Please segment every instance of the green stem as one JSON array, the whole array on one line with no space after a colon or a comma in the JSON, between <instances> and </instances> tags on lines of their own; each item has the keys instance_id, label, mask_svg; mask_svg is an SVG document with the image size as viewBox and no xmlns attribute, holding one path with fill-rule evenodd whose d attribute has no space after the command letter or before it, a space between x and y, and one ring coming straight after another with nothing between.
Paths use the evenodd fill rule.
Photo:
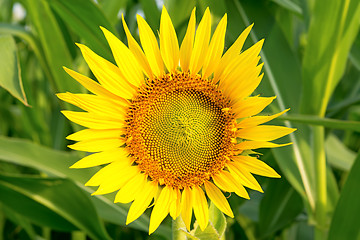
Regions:
<instances>
[{"instance_id":1,"label":"green stem","mask_svg":"<svg viewBox=\"0 0 360 240\"><path fill-rule=\"evenodd\" d=\"M326 220L327 190L326 175L326 161L324 147L324 127L318 126L313 128L314 138L314 158L315 164L316 186L316 192L315 217L316 221L315 240L321 240L326 239L327 235Z\"/></svg>"},{"instance_id":2,"label":"green stem","mask_svg":"<svg viewBox=\"0 0 360 240\"><path fill-rule=\"evenodd\" d=\"M180 215L179 217L174 220L173 219L172 226L172 239L175 240L185 240L187 239L186 234L181 230L186 228L184 221L182 219Z\"/></svg>"}]
</instances>

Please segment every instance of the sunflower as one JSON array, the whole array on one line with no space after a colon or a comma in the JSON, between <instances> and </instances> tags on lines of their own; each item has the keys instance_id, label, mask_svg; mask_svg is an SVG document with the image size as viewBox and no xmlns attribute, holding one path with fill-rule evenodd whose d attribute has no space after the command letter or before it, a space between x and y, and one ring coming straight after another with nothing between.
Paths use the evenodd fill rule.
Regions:
<instances>
[{"instance_id":1,"label":"sunflower","mask_svg":"<svg viewBox=\"0 0 360 240\"><path fill-rule=\"evenodd\" d=\"M233 192L243 198L250 199L245 187L262 192L262 188L252 174L270 177L280 177L273 169L255 157L250 156L253 149L278 147L286 145L269 142L295 131L293 129L279 126L259 125L274 119L288 110L269 116L255 116L273 101L275 97L250 96L260 83L263 76L260 72L263 65L259 63L263 39L241 53L242 47L253 25L245 29L230 48L223 55L227 18L226 13L220 21L211 38L211 17L209 9L206 10L196 30L195 8L192 12L185 35L180 47L176 33L167 11L163 7L159 33L159 42L150 27L141 16L137 16L141 47L131 34L123 18L123 25L127 37L128 47L106 29L101 28L110 46L117 66L99 56L82 44L78 44L84 58L98 82L67 68L64 70L93 94L59 93L59 98L86 111L83 112L61 111L68 119L87 128L70 135L67 138L78 142L68 147L76 150L94 153L76 162L71 168L85 168L107 164L86 183L87 186L100 186L93 194L105 194L117 191L114 202L132 203L128 212L126 225L135 220L150 206L154 206L150 217L149 233L153 233L168 214L174 219L181 216L189 231L193 211L201 230L205 229L208 223L208 202L206 196L226 215L233 217L233 213L223 192Z\"/></svg>"}]
</instances>

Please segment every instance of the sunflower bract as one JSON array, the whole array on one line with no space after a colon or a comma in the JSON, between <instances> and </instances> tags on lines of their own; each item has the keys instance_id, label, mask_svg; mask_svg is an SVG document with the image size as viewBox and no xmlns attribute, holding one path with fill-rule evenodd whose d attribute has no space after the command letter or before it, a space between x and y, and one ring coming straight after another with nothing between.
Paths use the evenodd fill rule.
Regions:
<instances>
[{"instance_id":1,"label":"sunflower bract","mask_svg":"<svg viewBox=\"0 0 360 240\"><path fill-rule=\"evenodd\" d=\"M220 21L212 37L211 34L211 12L207 8L195 32L195 8L191 15L185 36L180 46L171 20L165 8L162 9L159 37L159 44L151 29L142 17L138 15L138 22L141 46L132 37L123 18L124 29L128 40L129 48L106 29L102 29L113 53L117 66L97 55L84 45L78 44L86 61L98 82L71 70L65 69L69 74L93 94L83 94L65 93L58 94L59 98L81 108L85 112L63 111L64 115L70 120L87 128L69 136L68 139L79 142L69 146L72 149L94 153L73 164L72 168L84 168L107 164L92 177L85 185L99 187L93 194L104 194L118 191L114 202L128 203L132 202L127 218L127 224L137 219L150 205L154 205L150 219L149 233L153 233L168 214L175 219L181 215L189 231L193 211L201 229L205 229L208 223L208 204L206 196L223 212L232 218L234 216L223 192L233 192L244 198L249 198L246 188L263 191L252 174L270 177L280 177L275 171L259 159L245 154L248 150L267 147L280 147L288 144L277 144L269 142L295 131L294 129L278 126L260 125L273 119L287 111L270 116L255 116L273 101L274 97L250 96L262 80L261 71L263 64L259 64L263 39L241 53L242 46L252 27L248 26L227 52L223 53L227 19L226 14Z\"/></svg>"}]
</instances>

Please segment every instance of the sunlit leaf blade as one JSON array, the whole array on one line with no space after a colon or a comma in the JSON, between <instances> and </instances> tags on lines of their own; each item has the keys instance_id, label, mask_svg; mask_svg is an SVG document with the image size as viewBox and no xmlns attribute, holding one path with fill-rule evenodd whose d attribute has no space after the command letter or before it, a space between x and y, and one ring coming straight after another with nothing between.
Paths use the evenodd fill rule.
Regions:
<instances>
[{"instance_id":1,"label":"sunlit leaf blade","mask_svg":"<svg viewBox=\"0 0 360 240\"><path fill-rule=\"evenodd\" d=\"M351 223L357 222L360 214L360 206L359 202L360 196L359 186L360 178L360 155L359 153L352 168L341 192L341 195L335 210L330 227L329 234L329 240L343 239L360 239L360 228L356 227Z\"/></svg>"},{"instance_id":2,"label":"sunlit leaf blade","mask_svg":"<svg viewBox=\"0 0 360 240\"><path fill-rule=\"evenodd\" d=\"M2 193L0 199L4 204L38 224L45 225L57 230L70 231L78 228L84 231L91 237L95 239L109 239L102 224L101 224L94 208L88 196L72 182L70 180L57 178L49 179L34 177L17 177L0 175L0 188Z\"/></svg>"},{"instance_id":3,"label":"sunlit leaf blade","mask_svg":"<svg viewBox=\"0 0 360 240\"><path fill-rule=\"evenodd\" d=\"M313 125L323 126L327 128L333 129L350 130L357 131L355 132L360 132L360 122L354 121L342 120L326 118L319 117L311 115L295 114L286 114L288 115L278 117L277 119L280 120L287 120L291 122Z\"/></svg>"},{"instance_id":4,"label":"sunlit leaf blade","mask_svg":"<svg viewBox=\"0 0 360 240\"><path fill-rule=\"evenodd\" d=\"M46 173L51 176L62 177L62 178L67 177L78 183L86 192L93 193L92 189L83 185L99 168L83 169L69 169L70 166L80 159L77 155L52 149L32 143L26 140L2 137L0 137L0 159L9 162L37 169ZM125 226L125 223L128 207L127 205L113 203L114 196L110 195L103 196L92 196L90 199L94 204L100 217L106 221L120 225ZM131 224L128 226L137 229L147 231L149 224L149 216L143 215ZM169 227L162 224L155 233L168 239L170 232Z\"/></svg>"},{"instance_id":5,"label":"sunlit leaf blade","mask_svg":"<svg viewBox=\"0 0 360 240\"><path fill-rule=\"evenodd\" d=\"M293 221L297 216L303 209L303 205L302 200L300 196L289 184L285 179L275 181L271 181L260 204L259 225L258 238L265 238L270 236Z\"/></svg>"},{"instance_id":6,"label":"sunlit leaf blade","mask_svg":"<svg viewBox=\"0 0 360 240\"><path fill-rule=\"evenodd\" d=\"M0 59L0 87L4 88L15 97L20 100L23 104L28 105L22 83L21 73L16 45L14 40L11 36L7 35L2 35L4 36L0 36L0 54L1 52Z\"/></svg>"},{"instance_id":7,"label":"sunlit leaf blade","mask_svg":"<svg viewBox=\"0 0 360 240\"><path fill-rule=\"evenodd\" d=\"M298 15L302 15L302 11L301 7L297 5L294 1L290 0L271 0L286 9Z\"/></svg>"},{"instance_id":8,"label":"sunlit leaf blade","mask_svg":"<svg viewBox=\"0 0 360 240\"><path fill-rule=\"evenodd\" d=\"M360 5L358 0L346 0L342 1L334 0L320 0L314 2L314 7L309 29L308 38L308 42L305 50L303 62L303 95L301 108L303 113L313 114L317 115L324 116L326 108L332 93L344 72L349 52L353 42L359 29L360 9Z\"/></svg>"},{"instance_id":9,"label":"sunlit leaf blade","mask_svg":"<svg viewBox=\"0 0 360 240\"><path fill-rule=\"evenodd\" d=\"M66 44L64 37L53 13L47 1L37 0L27 0L24 1L27 12L31 18L36 33L42 46L45 57L51 73L53 76L57 90L63 92L67 91L76 92L81 92L79 84L74 84L74 80L63 71L62 66L72 66L72 58L68 47Z\"/></svg>"},{"instance_id":10,"label":"sunlit leaf blade","mask_svg":"<svg viewBox=\"0 0 360 240\"><path fill-rule=\"evenodd\" d=\"M100 26L104 27L115 34L116 32L110 23L96 4L91 1L85 0L79 0L75 1L69 0L48 0L49 4L69 27L71 29L79 35L91 49L103 57L110 60L112 59L111 53L105 38L101 30L100 31Z\"/></svg>"},{"instance_id":11,"label":"sunlit leaf blade","mask_svg":"<svg viewBox=\"0 0 360 240\"><path fill-rule=\"evenodd\" d=\"M356 154L350 150L333 134L329 134L325 142L325 150L328 162L334 167L341 170L345 171L349 171L351 168L353 164L356 157Z\"/></svg>"}]
</instances>

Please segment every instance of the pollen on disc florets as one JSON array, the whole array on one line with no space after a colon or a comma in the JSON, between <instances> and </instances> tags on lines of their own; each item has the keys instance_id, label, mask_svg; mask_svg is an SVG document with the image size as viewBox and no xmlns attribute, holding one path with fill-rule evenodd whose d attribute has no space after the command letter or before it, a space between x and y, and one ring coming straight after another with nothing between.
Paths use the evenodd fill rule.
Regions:
<instances>
[{"instance_id":1,"label":"pollen on disc florets","mask_svg":"<svg viewBox=\"0 0 360 240\"><path fill-rule=\"evenodd\" d=\"M167 73L161 77L151 80L139 89L137 95L133 98L128 111L126 133L127 147L139 168L154 181L181 189L188 186L201 185L212 176L224 168L227 157L231 155L234 145L231 140L234 136L234 128L235 120L228 101L218 89L216 85L198 75L194 76L184 72Z\"/></svg>"}]
</instances>

